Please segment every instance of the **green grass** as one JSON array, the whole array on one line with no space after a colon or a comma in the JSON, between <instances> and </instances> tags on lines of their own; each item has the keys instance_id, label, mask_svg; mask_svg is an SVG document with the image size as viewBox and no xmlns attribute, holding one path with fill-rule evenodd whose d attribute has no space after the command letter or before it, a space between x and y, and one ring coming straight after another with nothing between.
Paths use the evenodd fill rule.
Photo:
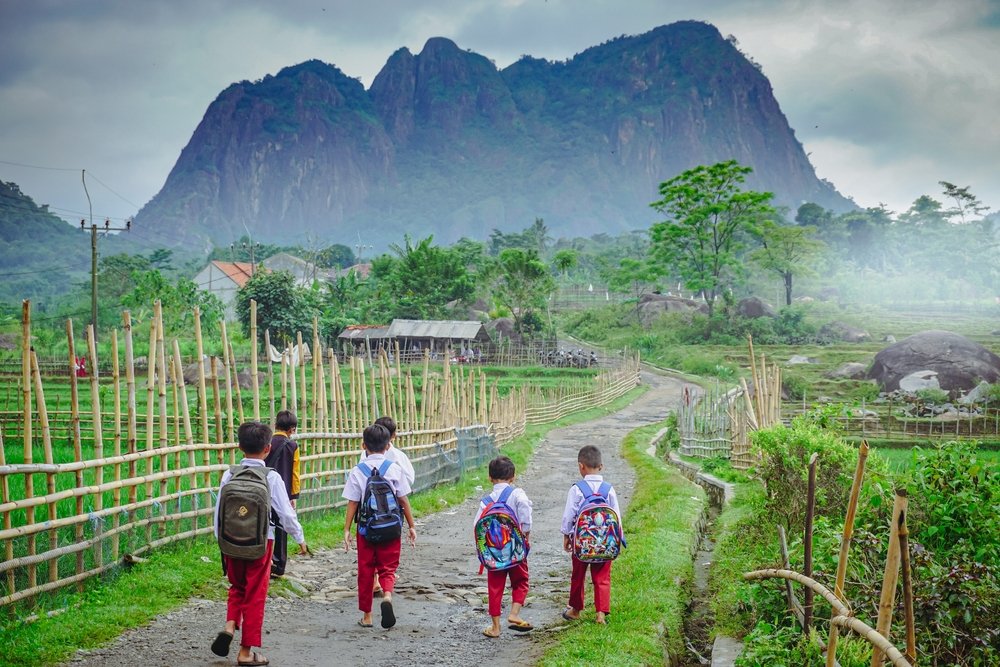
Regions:
<instances>
[{"instance_id":1,"label":"green grass","mask_svg":"<svg viewBox=\"0 0 1000 667\"><path fill-rule=\"evenodd\" d=\"M667 664L669 657L683 654L683 619L693 567L690 550L694 539L693 526L704 505L704 494L665 463L646 454L645 450L662 423L636 429L623 440L622 447L624 454L637 473L637 481L625 524L628 546L623 556L616 561L612 573L612 614L606 627L593 624L593 611L585 611L581 622L560 633L557 641L545 649L540 665L598 664L603 665Z\"/></svg>"},{"instance_id":2,"label":"green grass","mask_svg":"<svg viewBox=\"0 0 1000 667\"><path fill-rule=\"evenodd\" d=\"M38 600L36 610L43 618L27 624L20 618L8 618L0 627L4 640L0 645L0 665L49 665L64 662L79 648L94 648L108 643L125 630L143 625L159 615L182 606L193 595L223 600L226 588L222 579L217 546L213 540L202 539L156 550L141 564L97 580L87 582L83 593L70 592L68 588ZM502 449L519 467L526 466L537 445L551 429L585 421L619 410L649 389L642 385L607 406L576 413L551 424L528 427L525 434ZM476 487L486 483L486 469L468 471L457 483L443 485L414 495L412 505L417 516L433 513L450 504L459 503L474 494ZM320 516L304 516L303 527L311 547L337 547L343 536L343 510ZM45 617L44 611L66 609L57 616ZM272 589L280 595L283 584L279 581Z\"/></svg>"}]
</instances>

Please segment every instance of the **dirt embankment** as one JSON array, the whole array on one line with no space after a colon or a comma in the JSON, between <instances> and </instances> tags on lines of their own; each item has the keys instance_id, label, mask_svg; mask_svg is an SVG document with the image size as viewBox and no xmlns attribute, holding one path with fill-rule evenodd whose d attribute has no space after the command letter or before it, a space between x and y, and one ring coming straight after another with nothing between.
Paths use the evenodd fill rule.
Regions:
<instances>
[{"instance_id":1,"label":"dirt embankment","mask_svg":"<svg viewBox=\"0 0 1000 667\"><path fill-rule=\"evenodd\" d=\"M664 418L680 398L682 382L644 372L643 381L653 389L621 411L587 423L554 430L538 448L527 470L519 471L518 482L533 501L534 511L530 565L531 589L523 616L534 624L537 631L523 635L505 629L499 640L488 640L479 633L487 625L485 575L480 576L470 534L476 498L424 518L418 523L418 546L414 549L404 546L394 603L399 623L390 631L360 628L354 585L356 574L356 555L339 550L321 550L311 559L292 559L287 574L302 595L296 599L270 598L265 614L263 651L274 665L316 666L366 664L463 666L488 661L497 664L532 664L548 628L557 627L568 596L569 560L563 551L559 526L567 490L578 477L575 454L584 443L600 446L605 458L605 478L612 482L624 504L630 499L636 477L618 452L621 439L632 429ZM225 602L193 599L183 608L160 617L146 627L126 633L107 648L77 654L70 664L108 667L200 665L221 667L235 663L235 644L228 660L213 656L208 647L225 620Z\"/></svg>"}]
</instances>

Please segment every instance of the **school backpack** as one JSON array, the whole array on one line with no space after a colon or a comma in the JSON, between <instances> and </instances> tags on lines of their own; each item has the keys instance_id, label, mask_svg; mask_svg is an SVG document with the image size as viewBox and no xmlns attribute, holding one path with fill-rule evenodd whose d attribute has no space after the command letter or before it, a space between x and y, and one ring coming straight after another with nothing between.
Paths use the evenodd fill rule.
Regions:
<instances>
[{"instance_id":1,"label":"school backpack","mask_svg":"<svg viewBox=\"0 0 1000 667\"><path fill-rule=\"evenodd\" d=\"M527 559L529 548L516 515L507 502L514 490L512 486L506 486L495 501L489 494L482 499L484 507L474 526L474 533L477 552L481 565L480 572L484 568L492 571L508 569Z\"/></svg>"},{"instance_id":2,"label":"school backpack","mask_svg":"<svg viewBox=\"0 0 1000 667\"><path fill-rule=\"evenodd\" d=\"M384 476L393 462L385 459L377 469L362 461L357 466L366 477L367 482L357 516L358 534L373 544L381 544L400 539L402 532L402 515L395 492L391 484Z\"/></svg>"},{"instance_id":3,"label":"school backpack","mask_svg":"<svg viewBox=\"0 0 1000 667\"><path fill-rule=\"evenodd\" d=\"M618 515L608 502L611 485L603 481L596 493L585 480L579 480L576 485L583 495L584 499L575 523L573 546L573 556L583 562L604 562L614 560L620 554L622 547L626 546Z\"/></svg>"},{"instance_id":4,"label":"school backpack","mask_svg":"<svg viewBox=\"0 0 1000 667\"><path fill-rule=\"evenodd\" d=\"M271 510L271 496L266 477L272 469L262 466L247 466L237 465L230 468L230 479L221 489L219 499L219 520L218 541L221 552L228 557L247 560L257 560L266 554Z\"/></svg>"}]
</instances>

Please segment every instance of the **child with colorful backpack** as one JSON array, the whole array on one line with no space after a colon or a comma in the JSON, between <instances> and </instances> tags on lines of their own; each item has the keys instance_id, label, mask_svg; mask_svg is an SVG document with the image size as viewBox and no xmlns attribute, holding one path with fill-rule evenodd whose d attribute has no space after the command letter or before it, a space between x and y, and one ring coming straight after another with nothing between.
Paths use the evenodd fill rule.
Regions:
<instances>
[{"instance_id":1,"label":"child with colorful backpack","mask_svg":"<svg viewBox=\"0 0 1000 667\"><path fill-rule=\"evenodd\" d=\"M284 482L276 471L265 466L264 460L269 452L272 432L268 425L253 421L242 424L238 431L239 448L245 453L241 464L232 467L223 474L214 517L215 532L222 554L223 569L230 582L227 605L227 620L224 630L219 632L210 649L218 656L227 656L236 630L241 629L240 648L236 665L255 666L268 664L268 659L252 649L260 646L274 540L274 528L271 522L272 512L278 517L283 527L300 547L300 554L309 554L302 528L290 503Z\"/></svg>"},{"instance_id":2,"label":"child with colorful backpack","mask_svg":"<svg viewBox=\"0 0 1000 667\"><path fill-rule=\"evenodd\" d=\"M386 629L393 627L396 622L392 602L392 594L400 556L403 516L409 526L408 540L411 545L415 545L417 535L411 510L407 497L411 490L400 466L387 459L384 454L390 438L388 430L379 424L373 424L363 431L364 458L348 475L342 495L348 502L345 520L344 539L345 550L351 550L351 526L357 520L358 573L357 578L359 609L363 615L358 625L368 628L373 626L372 617L373 584L377 575L384 597L381 603L381 626Z\"/></svg>"},{"instance_id":3,"label":"child with colorful backpack","mask_svg":"<svg viewBox=\"0 0 1000 667\"><path fill-rule=\"evenodd\" d=\"M584 607L585 572L589 566L594 590L594 600L597 624L605 624L610 609L611 565L625 544L621 526L621 513L615 491L600 473L603 468L601 452L596 446L588 445L581 448L578 454L578 466L582 479L570 487L562 520L562 532L564 536L564 550L572 554L572 573L568 606L561 616L567 620L578 620Z\"/></svg>"},{"instance_id":4,"label":"child with colorful backpack","mask_svg":"<svg viewBox=\"0 0 1000 667\"><path fill-rule=\"evenodd\" d=\"M500 620L503 596L507 578L511 578L512 604L507 620L509 629L524 632L532 630L534 626L519 616L529 589L527 558L530 548L529 539L532 522L532 504L523 489L514 487L515 467L510 458L500 455L489 463L489 477L494 489L481 500L474 525L474 532L481 569L487 569L488 609L493 624L482 632L487 638L498 638L502 632Z\"/></svg>"}]
</instances>

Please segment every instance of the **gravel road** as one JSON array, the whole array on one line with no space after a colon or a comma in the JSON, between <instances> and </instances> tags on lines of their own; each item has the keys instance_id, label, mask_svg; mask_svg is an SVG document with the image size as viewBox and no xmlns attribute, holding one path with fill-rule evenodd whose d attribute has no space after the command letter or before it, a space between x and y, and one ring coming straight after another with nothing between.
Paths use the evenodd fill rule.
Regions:
<instances>
[{"instance_id":1,"label":"gravel road","mask_svg":"<svg viewBox=\"0 0 1000 667\"><path fill-rule=\"evenodd\" d=\"M535 504L530 563L531 589L522 615L536 626L536 631L522 635L505 629L499 640L488 640L479 633L490 622L485 609L486 577L479 574L470 534L476 498L419 520L417 548L404 545L394 602L398 623L390 630L359 628L355 593L356 553L322 549L311 558L292 557L286 575L300 595L294 598L270 597L266 610L262 651L274 665L318 666L374 663L390 666L422 665L465 666L491 661L495 664L533 664L547 637L565 625L560 616L568 595L570 561L563 550L559 526L567 489L578 477L575 454L583 444L598 444L604 454L605 478L614 484L624 507L630 499L636 478L619 453L620 440L632 429L664 418L680 399L682 381L643 372L642 380L652 389L619 412L585 423L553 430L538 448L526 471L518 471L518 481ZM225 602L194 598L182 608L159 617L145 627L127 632L106 648L78 652L69 664L102 667L149 666L222 666L235 664L236 642L228 659L217 658L208 647L225 620ZM627 531L628 509L624 511Z\"/></svg>"}]
</instances>

